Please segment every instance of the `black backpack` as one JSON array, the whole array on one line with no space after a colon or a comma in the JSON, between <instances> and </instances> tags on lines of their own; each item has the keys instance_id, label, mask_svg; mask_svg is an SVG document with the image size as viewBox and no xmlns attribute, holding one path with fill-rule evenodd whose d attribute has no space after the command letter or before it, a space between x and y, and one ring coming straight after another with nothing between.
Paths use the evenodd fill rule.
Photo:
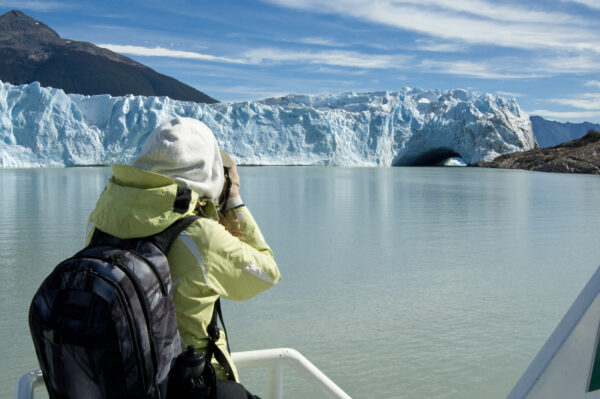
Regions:
<instances>
[{"instance_id":1,"label":"black backpack","mask_svg":"<svg viewBox=\"0 0 600 399\"><path fill-rule=\"evenodd\" d=\"M167 378L174 359L182 352L172 297L171 277L166 255L177 236L199 217L191 216L179 220L162 232L149 237L129 239L119 239L96 229L89 245L72 257L60 263L44 281L33 298L29 314L29 322L35 348L50 399L145 399L166 398Z\"/></svg>"}]
</instances>

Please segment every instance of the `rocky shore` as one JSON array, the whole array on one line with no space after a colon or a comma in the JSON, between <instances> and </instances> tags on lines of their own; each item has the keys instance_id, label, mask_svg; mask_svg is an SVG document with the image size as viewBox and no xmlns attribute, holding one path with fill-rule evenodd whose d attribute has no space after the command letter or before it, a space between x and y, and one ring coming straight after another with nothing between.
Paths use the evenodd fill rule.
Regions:
<instances>
[{"instance_id":1,"label":"rocky shore","mask_svg":"<svg viewBox=\"0 0 600 399\"><path fill-rule=\"evenodd\" d=\"M564 173L600 174L600 131L590 130L586 135L581 138L560 144L554 147L546 148L540 148L532 150L501 155L490 162L478 162L475 166L481 167L515 169L522 169L536 171Z\"/></svg>"}]
</instances>

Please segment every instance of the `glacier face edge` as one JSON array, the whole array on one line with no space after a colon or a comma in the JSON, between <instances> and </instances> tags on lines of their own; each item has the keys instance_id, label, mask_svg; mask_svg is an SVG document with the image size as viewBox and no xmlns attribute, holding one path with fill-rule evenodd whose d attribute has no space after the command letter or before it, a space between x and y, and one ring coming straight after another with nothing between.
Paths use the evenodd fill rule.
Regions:
<instances>
[{"instance_id":1,"label":"glacier face edge","mask_svg":"<svg viewBox=\"0 0 600 399\"><path fill-rule=\"evenodd\" d=\"M430 164L457 156L469 164L492 159L500 154L537 148L528 116L520 109L515 101L489 95L479 95L459 89L446 91L403 88L397 91L316 95L293 95L250 102L206 104L178 101L165 97L123 96L125 97L66 95L62 90L42 87L38 83L16 86L0 82L0 167L52 167L119 163L128 164L136 157L147 135L159 124L175 116L186 116L201 120L213 130L220 146L234 157L239 164L268 165L385 166Z\"/></svg>"}]
</instances>

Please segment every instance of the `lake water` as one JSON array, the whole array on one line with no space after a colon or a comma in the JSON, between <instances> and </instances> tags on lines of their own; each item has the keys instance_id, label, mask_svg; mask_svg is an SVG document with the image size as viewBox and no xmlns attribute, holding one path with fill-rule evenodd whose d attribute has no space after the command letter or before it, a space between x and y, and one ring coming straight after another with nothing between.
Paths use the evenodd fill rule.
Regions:
<instances>
[{"instance_id":1,"label":"lake water","mask_svg":"<svg viewBox=\"0 0 600 399\"><path fill-rule=\"evenodd\" d=\"M480 399L505 397L600 263L598 227L600 223L600 181L599 177L471 168L371 168L249 167L240 169L243 195L274 251L283 276L281 284L245 303L224 303L225 318L234 351L290 346L300 351L354 398L443 398ZM17 376L37 366L27 324L27 310L33 293L55 264L81 247L87 217L110 175L110 168L0 170L0 387L3 397L11 397ZM286 369L285 392L287 399L321 397ZM242 372L243 381L256 393L264 393L264 371Z\"/></svg>"}]
</instances>

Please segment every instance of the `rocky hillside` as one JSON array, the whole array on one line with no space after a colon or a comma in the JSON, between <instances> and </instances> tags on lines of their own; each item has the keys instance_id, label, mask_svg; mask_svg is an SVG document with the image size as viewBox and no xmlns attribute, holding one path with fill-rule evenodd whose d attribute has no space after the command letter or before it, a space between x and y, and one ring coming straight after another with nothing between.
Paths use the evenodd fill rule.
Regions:
<instances>
[{"instance_id":1,"label":"rocky hillside","mask_svg":"<svg viewBox=\"0 0 600 399\"><path fill-rule=\"evenodd\" d=\"M532 150L501 155L490 162L478 162L476 166L484 167L514 169L523 169L535 171L569 173L600 174L600 131L590 130L584 137L567 142L551 148L540 148Z\"/></svg>"},{"instance_id":2,"label":"rocky hillside","mask_svg":"<svg viewBox=\"0 0 600 399\"><path fill-rule=\"evenodd\" d=\"M106 94L121 96L130 94L149 96L167 96L173 99L206 103L216 103L215 99L175 79L159 73L129 58L86 42L64 39L49 27L17 10L13 10L0 16L0 81L16 84L25 84L36 81L45 86L63 89L67 93L74 93L87 95Z\"/></svg>"}]
</instances>

